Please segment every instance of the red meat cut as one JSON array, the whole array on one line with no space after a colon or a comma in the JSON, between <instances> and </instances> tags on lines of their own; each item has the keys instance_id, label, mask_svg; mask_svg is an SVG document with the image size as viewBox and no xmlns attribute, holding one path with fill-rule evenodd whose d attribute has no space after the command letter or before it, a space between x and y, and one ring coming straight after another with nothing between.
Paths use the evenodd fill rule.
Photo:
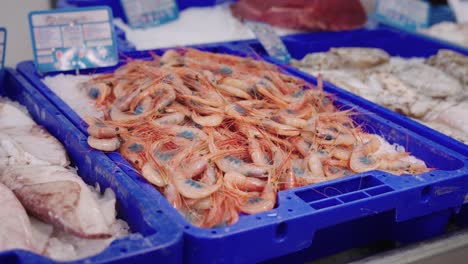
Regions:
<instances>
[{"instance_id":1,"label":"red meat cut","mask_svg":"<svg viewBox=\"0 0 468 264\"><path fill-rule=\"evenodd\" d=\"M231 11L236 18L245 19L265 22L274 26L305 30L324 30L335 31L351 29L361 27L366 21L366 14L364 9L359 0L240 0L231 6Z\"/></svg>"}]
</instances>

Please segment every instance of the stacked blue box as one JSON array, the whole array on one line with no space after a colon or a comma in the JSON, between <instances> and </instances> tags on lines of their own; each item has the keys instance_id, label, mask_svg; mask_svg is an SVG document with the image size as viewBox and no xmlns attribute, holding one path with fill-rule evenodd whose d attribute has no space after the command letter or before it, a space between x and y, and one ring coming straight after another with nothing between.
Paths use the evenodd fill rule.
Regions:
<instances>
[{"instance_id":1,"label":"stacked blue box","mask_svg":"<svg viewBox=\"0 0 468 264\"><path fill-rule=\"evenodd\" d=\"M336 95L335 104L342 109L353 109L360 114L355 116L355 121L366 130L377 132L390 142L402 145L411 153L436 170L415 176L409 175L397 176L381 171L362 173L326 182L279 192L276 206L273 210L253 215L241 215L238 222L230 226L207 229L196 227L184 219L153 186L144 180L118 152L106 153L145 193L152 197L184 231L184 263L237 263L265 261L300 251L301 261L314 259L346 249L381 240L389 240L407 243L428 238L443 233L450 217L459 213L464 203L468 188L468 152L465 146L409 119L340 89L330 84L326 84L325 90ZM31 61L19 63L17 69L35 88L52 102L73 124L86 134L86 125L77 114L45 85ZM244 41L237 45L231 43L198 47L211 52L246 55L239 51L246 47ZM395 36L386 36L385 32L377 31L367 36L370 42L380 43L379 39L383 37L395 44ZM309 82L316 83L316 78L283 65L284 72L303 78ZM149 52L132 52L125 56L151 59ZM405 52L407 45L394 46L395 52ZM350 41L352 37L336 42L335 47ZM420 50L424 50L422 43L412 43ZM301 50L292 50L293 56L299 54ZM114 69L103 69L97 72L108 72ZM400 36L397 40L403 41L406 36ZM158 54L162 54L163 50L154 50ZM321 44L322 38L316 41L317 45Z\"/></svg>"},{"instance_id":2,"label":"stacked blue box","mask_svg":"<svg viewBox=\"0 0 468 264\"><path fill-rule=\"evenodd\" d=\"M17 101L26 107L36 123L44 127L53 135L62 142L68 153L73 165L77 167L79 174L87 184L94 186L98 183L103 190L109 187L115 192L117 203L117 216L128 223L133 234L113 242L102 252L94 256L66 263L140 263L156 261L163 263L182 263L182 231L165 213L156 213L160 208L153 198L149 199L147 195L134 183L110 160L102 153L89 148L86 142L87 137L78 130L39 92L33 87L19 74L15 70L7 69L4 73L4 78L0 80L0 95L11 100ZM0 252L0 263L59 263L48 258L29 252L21 250L12 250L10 251Z\"/></svg>"}]
</instances>

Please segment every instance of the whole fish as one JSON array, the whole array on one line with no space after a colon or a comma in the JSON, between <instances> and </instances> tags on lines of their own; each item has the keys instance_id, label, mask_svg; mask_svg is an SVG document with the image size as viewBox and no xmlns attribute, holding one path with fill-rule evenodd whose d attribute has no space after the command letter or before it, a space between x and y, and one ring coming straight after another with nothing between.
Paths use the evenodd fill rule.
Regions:
<instances>
[{"instance_id":1,"label":"whole fish","mask_svg":"<svg viewBox=\"0 0 468 264\"><path fill-rule=\"evenodd\" d=\"M31 224L24 208L11 190L4 185L0 183L0 202L1 206L0 215L0 252L5 250L16 249L23 249L32 251L36 251L33 244L33 237Z\"/></svg>"},{"instance_id":2,"label":"whole fish","mask_svg":"<svg viewBox=\"0 0 468 264\"><path fill-rule=\"evenodd\" d=\"M107 238L111 236L108 224L96 200L95 196L84 182L73 172L65 168L58 166L24 166L20 167L11 167L6 169L0 177L0 181L11 189L31 215L62 230L83 238Z\"/></svg>"}]
</instances>

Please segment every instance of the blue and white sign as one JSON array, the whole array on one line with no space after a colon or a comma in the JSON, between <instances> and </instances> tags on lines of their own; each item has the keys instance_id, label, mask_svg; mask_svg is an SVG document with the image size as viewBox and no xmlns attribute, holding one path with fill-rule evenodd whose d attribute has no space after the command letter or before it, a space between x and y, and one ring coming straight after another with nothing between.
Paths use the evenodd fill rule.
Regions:
<instances>
[{"instance_id":1,"label":"blue and white sign","mask_svg":"<svg viewBox=\"0 0 468 264\"><path fill-rule=\"evenodd\" d=\"M113 18L111 9L107 7L94 7L90 8L79 8L39 11L34 11L29 14L29 19L35 64L39 71L43 72L73 70L113 66L118 63L118 57L116 41L113 24Z\"/></svg>"},{"instance_id":2,"label":"blue and white sign","mask_svg":"<svg viewBox=\"0 0 468 264\"><path fill-rule=\"evenodd\" d=\"M5 28L1 28L0 26L0 69L3 69L4 67L5 58L6 46L6 41L7 33Z\"/></svg>"},{"instance_id":3,"label":"blue and white sign","mask_svg":"<svg viewBox=\"0 0 468 264\"><path fill-rule=\"evenodd\" d=\"M419 0L379 0L376 2L375 15L375 19L380 22L381 22L395 26L408 30L414 31L420 28L424 28L428 26L429 20L429 15L430 7L429 3Z\"/></svg>"},{"instance_id":4,"label":"blue and white sign","mask_svg":"<svg viewBox=\"0 0 468 264\"><path fill-rule=\"evenodd\" d=\"M163 24L174 20L179 17L179 10L175 0L120 0L129 26L133 28L144 28L151 27Z\"/></svg>"},{"instance_id":5,"label":"blue and white sign","mask_svg":"<svg viewBox=\"0 0 468 264\"><path fill-rule=\"evenodd\" d=\"M277 35L274 30L269 24L258 22L247 20L249 21L245 21L246 25L253 31L259 41L267 52L269 56L274 58L282 62L288 64L291 59L291 56L288 51L281 39Z\"/></svg>"}]
</instances>

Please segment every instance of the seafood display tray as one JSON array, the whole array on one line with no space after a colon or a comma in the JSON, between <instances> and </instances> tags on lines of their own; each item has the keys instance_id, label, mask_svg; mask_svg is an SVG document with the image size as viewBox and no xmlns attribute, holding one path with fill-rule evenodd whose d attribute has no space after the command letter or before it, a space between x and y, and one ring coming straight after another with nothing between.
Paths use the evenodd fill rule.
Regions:
<instances>
[{"instance_id":1,"label":"seafood display tray","mask_svg":"<svg viewBox=\"0 0 468 264\"><path fill-rule=\"evenodd\" d=\"M4 72L0 71L0 96L16 101L26 107L36 123L44 127L62 143L67 151L73 166L77 167L79 174L88 185L95 186L99 184L101 190L111 187L116 196L116 202L117 216L127 222L130 227L131 235L114 241L102 252L97 255L66 263L139 263L153 261L159 261L163 263L182 263L182 232L167 215L158 213L159 208L153 197L149 199L136 184L131 181L118 167L101 152L89 148L86 143L87 137L78 130L39 92L33 87L18 73L11 69L6 69ZM12 250L0 252L0 263L59 263L46 257L22 250Z\"/></svg>"},{"instance_id":2,"label":"seafood display tray","mask_svg":"<svg viewBox=\"0 0 468 264\"><path fill-rule=\"evenodd\" d=\"M362 29L340 32L327 32L308 34L298 34L282 37L283 42L293 58L301 60L306 54L317 52L327 52L330 48L345 47L357 47L378 48L384 50L392 56L397 56L405 58L418 57L422 57L427 58L438 53L438 49L448 49L468 55L468 50L449 44L434 41L425 37L388 28L370 30L368 29ZM449 147L465 155L468 155L468 146L445 135L415 122L408 122L405 126L422 135L428 137L444 146ZM266 52L259 42L252 40L236 42L238 51L247 53L258 54L262 56L267 56ZM374 104L373 111L385 116L386 119L398 122L401 120L408 120L405 116L389 111L385 107ZM329 86L340 90L340 93L353 98L357 96L330 83ZM297 69L292 69L301 76L307 76L307 74Z\"/></svg>"},{"instance_id":3,"label":"seafood display tray","mask_svg":"<svg viewBox=\"0 0 468 264\"><path fill-rule=\"evenodd\" d=\"M353 117L364 129L382 135L387 141L404 146L408 152L426 162L429 166L437 169L417 176L409 175L396 176L382 171L371 171L325 182L279 192L276 207L272 210L252 215L241 215L239 221L233 225L207 229L196 227L184 219L153 186L144 180L118 152L106 153L143 191L161 207L161 212L172 218L184 232L184 263L247 263L272 260L295 252L300 252L301 261L314 259L347 249L379 241L388 240L406 243L425 239L443 233L451 217L463 215L466 220L468 198L468 152L466 147L411 120L326 83L324 90L335 95L335 104L342 109L353 109L360 114ZM86 123L41 81L44 76L39 74L31 60L18 64L17 69L31 84L54 104L81 132L86 133ZM239 51L243 46L231 44L222 45L206 45L197 47L205 51L242 55ZM316 78L284 65L283 70L290 74L301 77L316 85ZM125 56L151 59L150 52L132 52ZM112 68L87 71L90 72L110 72ZM160 56L164 50L154 50Z\"/></svg>"}]
</instances>

